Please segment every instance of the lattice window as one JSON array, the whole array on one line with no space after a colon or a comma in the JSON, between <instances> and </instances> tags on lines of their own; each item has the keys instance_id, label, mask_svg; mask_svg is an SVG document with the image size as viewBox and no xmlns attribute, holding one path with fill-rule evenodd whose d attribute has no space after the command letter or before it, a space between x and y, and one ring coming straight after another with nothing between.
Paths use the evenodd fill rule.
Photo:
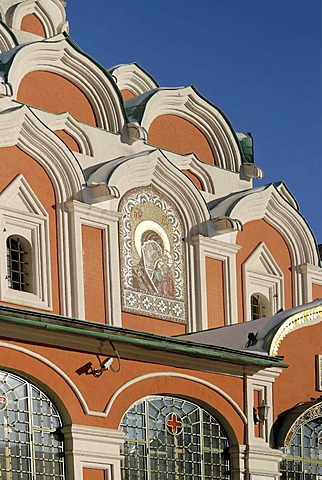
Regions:
<instances>
[{"instance_id":1,"label":"lattice window","mask_svg":"<svg viewBox=\"0 0 322 480\"><path fill-rule=\"evenodd\" d=\"M322 477L322 417L318 417L303 425L301 425L294 436L290 445L281 449L287 454L287 458L281 462L281 480L320 480Z\"/></svg>"},{"instance_id":2,"label":"lattice window","mask_svg":"<svg viewBox=\"0 0 322 480\"><path fill-rule=\"evenodd\" d=\"M42 480L46 479L63 480L64 476L63 444L60 432L61 422L58 412L48 397L35 386L21 378L7 372L0 371L0 478L8 480Z\"/></svg>"},{"instance_id":3,"label":"lattice window","mask_svg":"<svg viewBox=\"0 0 322 480\"><path fill-rule=\"evenodd\" d=\"M16 290L23 291L32 292L32 280L31 275L32 259L31 257L32 253L31 246L25 238L16 236L11 236L7 238L7 276L9 288Z\"/></svg>"},{"instance_id":4,"label":"lattice window","mask_svg":"<svg viewBox=\"0 0 322 480\"><path fill-rule=\"evenodd\" d=\"M217 479L226 480L230 479L230 465L228 452L229 444L227 436L223 428L211 414L190 401L169 397L153 396L136 403L125 415L121 423L121 428L131 438L125 443L124 452L125 457L122 469L122 480L143 480L204 480Z\"/></svg>"},{"instance_id":5,"label":"lattice window","mask_svg":"<svg viewBox=\"0 0 322 480\"><path fill-rule=\"evenodd\" d=\"M267 316L268 310L268 300L264 295L257 293L252 295L251 296L250 300L251 304L251 320L256 320L263 317Z\"/></svg>"}]
</instances>

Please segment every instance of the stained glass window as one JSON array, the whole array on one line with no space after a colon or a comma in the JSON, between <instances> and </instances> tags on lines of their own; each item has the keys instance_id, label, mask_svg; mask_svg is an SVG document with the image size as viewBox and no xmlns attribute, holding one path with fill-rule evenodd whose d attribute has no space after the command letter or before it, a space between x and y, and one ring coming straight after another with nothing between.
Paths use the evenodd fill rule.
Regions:
<instances>
[{"instance_id":1,"label":"stained glass window","mask_svg":"<svg viewBox=\"0 0 322 480\"><path fill-rule=\"evenodd\" d=\"M230 466L228 450L229 444L227 436L222 426L210 413L190 401L173 397L153 396L136 403L125 415L121 423L122 430L128 435L129 439L125 444L123 453L125 457L122 469L122 480L206 480L215 479L226 480L230 479Z\"/></svg>"},{"instance_id":2,"label":"stained glass window","mask_svg":"<svg viewBox=\"0 0 322 480\"><path fill-rule=\"evenodd\" d=\"M301 425L296 432L290 444L282 449L287 456L281 463L281 480L321 480L322 476L322 417L317 417L308 422Z\"/></svg>"},{"instance_id":3,"label":"stained glass window","mask_svg":"<svg viewBox=\"0 0 322 480\"><path fill-rule=\"evenodd\" d=\"M63 444L60 432L61 422L58 412L47 396L34 385L23 379L8 372L0 371L0 478L6 480L64 480Z\"/></svg>"}]
</instances>

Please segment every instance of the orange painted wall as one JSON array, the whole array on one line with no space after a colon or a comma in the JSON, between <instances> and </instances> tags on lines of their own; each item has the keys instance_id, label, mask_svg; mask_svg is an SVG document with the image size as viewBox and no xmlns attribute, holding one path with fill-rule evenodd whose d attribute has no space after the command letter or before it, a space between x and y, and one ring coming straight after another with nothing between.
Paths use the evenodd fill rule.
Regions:
<instances>
[{"instance_id":1,"label":"orange painted wall","mask_svg":"<svg viewBox=\"0 0 322 480\"><path fill-rule=\"evenodd\" d=\"M190 179L199 190L203 190L203 188L202 184L200 180L195 174L188 170L183 170L182 172Z\"/></svg>"},{"instance_id":2,"label":"orange painted wall","mask_svg":"<svg viewBox=\"0 0 322 480\"><path fill-rule=\"evenodd\" d=\"M22 20L20 30L32 33L44 38L46 38L46 33L43 25L36 15L34 14L27 14Z\"/></svg>"},{"instance_id":3,"label":"orange painted wall","mask_svg":"<svg viewBox=\"0 0 322 480\"><path fill-rule=\"evenodd\" d=\"M53 313L60 314L60 308L59 290L58 279L58 265L57 242L57 225L55 205L56 203L55 195L53 186L48 176L43 168L31 157L17 147L12 147L0 148L0 164L1 168L0 185L0 191L3 191L8 184L20 173L24 176L42 204L48 213L49 217L50 239L51 272L52 278L53 309Z\"/></svg>"},{"instance_id":4,"label":"orange painted wall","mask_svg":"<svg viewBox=\"0 0 322 480\"><path fill-rule=\"evenodd\" d=\"M81 153L80 147L76 140L68 133L66 131L62 130L56 130L55 132L57 136L63 140L70 149L71 150L75 152Z\"/></svg>"},{"instance_id":5,"label":"orange painted wall","mask_svg":"<svg viewBox=\"0 0 322 480\"><path fill-rule=\"evenodd\" d=\"M135 97L135 95L130 91L126 89L121 90L120 92L122 96L124 101L128 100Z\"/></svg>"},{"instance_id":6,"label":"orange painted wall","mask_svg":"<svg viewBox=\"0 0 322 480\"><path fill-rule=\"evenodd\" d=\"M194 152L200 160L213 165L215 161L211 148L206 138L200 130L186 119L170 114L158 116L151 124L149 130L149 144L157 146L175 152L182 154L185 154Z\"/></svg>"},{"instance_id":7,"label":"orange painted wall","mask_svg":"<svg viewBox=\"0 0 322 480\"><path fill-rule=\"evenodd\" d=\"M313 300L318 298L322 298L322 285L313 284L312 287L312 296Z\"/></svg>"},{"instance_id":8,"label":"orange painted wall","mask_svg":"<svg viewBox=\"0 0 322 480\"><path fill-rule=\"evenodd\" d=\"M105 472L104 470L89 468L83 468L83 480L106 480Z\"/></svg>"},{"instance_id":9,"label":"orange painted wall","mask_svg":"<svg viewBox=\"0 0 322 480\"><path fill-rule=\"evenodd\" d=\"M243 443L244 426L240 417L228 401L215 391L207 386L192 380L170 376L155 376L151 378L142 378L138 382L130 384L121 391L111 405L108 416L104 417L86 415L79 400L71 387L61 375L44 362L30 356L25 353L3 346L1 348L0 368L8 369L28 378L45 391L56 404L64 420L65 425L72 423L84 425L116 429L125 413L132 404L148 395L157 394L168 394L190 399L202 405L214 414L218 413L225 418L240 443ZM110 371L105 372L101 377L97 378L91 375L78 375L77 370L90 361L94 368L98 368L98 360L95 355L75 351L29 344L25 342L14 342L6 341L25 348L47 359L64 372L77 388L86 402L89 410L103 412L108 404L114 393L120 389L133 379L152 373L173 372L198 377L222 390L232 398L243 410L243 378L205 372L196 372L190 369L170 367L144 362L122 360L122 367L120 372L116 374Z\"/></svg>"},{"instance_id":10,"label":"orange painted wall","mask_svg":"<svg viewBox=\"0 0 322 480\"><path fill-rule=\"evenodd\" d=\"M223 262L212 258L206 258L206 271L207 293L207 301L208 323L208 328L220 327L225 325L225 307L224 305Z\"/></svg>"},{"instance_id":11,"label":"orange painted wall","mask_svg":"<svg viewBox=\"0 0 322 480\"><path fill-rule=\"evenodd\" d=\"M296 405L297 403L309 401L311 397L318 398L322 393L316 390L315 354L322 354L322 321L318 324L304 327L289 334L285 337L281 344L278 354L284 357L284 362L290 366L287 369L283 370L282 375L277 379L274 388L275 417L277 412L282 412Z\"/></svg>"},{"instance_id":12,"label":"orange painted wall","mask_svg":"<svg viewBox=\"0 0 322 480\"><path fill-rule=\"evenodd\" d=\"M87 320L102 323L106 323L106 306L105 289L104 266L103 243L103 231L100 229L91 227L86 225L82 225L83 262L84 276L85 315Z\"/></svg>"},{"instance_id":13,"label":"orange painted wall","mask_svg":"<svg viewBox=\"0 0 322 480\"><path fill-rule=\"evenodd\" d=\"M147 317L126 312L122 312L122 326L125 328L152 333L158 335L173 336L178 335L182 335L186 333L186 325L182 324L159 319L155 318Z\"/></svg>"},{"instance_id":14,"label":"orange painted wall","mask_svg":"<svg viewBox=\"0 0 322 480\"><path fill-rule=\"evenodd\" d=\"M242 247L237 254L236 262L237 268L238 298L238 317L239 321L243 321L243 299L242 276L242 268L243 264L263 240L284 274L284 287L285 309L291 308L293 303L291 270L291 257L286 242L278 232L264 220L257 220L255 221L246 223L243 227L243 231L238 233L236 243Z\"/></svg>"},{"instance_id":15,"label":"orange painted wall","mask_svg":"<svg viewBox=\"0 0 322 480\"><path fill-rule=\"evenodd\" d=\"M96 121L94 112L89 101L83 92L71 82L61 76L51 72L43 71L34 71L27 74L22 80L18 89L17 100L23 103L37 107L44 110L58 114L65 112L70 112L77 120L90 125L96 126Z\"/></svg>"}]
</instances>

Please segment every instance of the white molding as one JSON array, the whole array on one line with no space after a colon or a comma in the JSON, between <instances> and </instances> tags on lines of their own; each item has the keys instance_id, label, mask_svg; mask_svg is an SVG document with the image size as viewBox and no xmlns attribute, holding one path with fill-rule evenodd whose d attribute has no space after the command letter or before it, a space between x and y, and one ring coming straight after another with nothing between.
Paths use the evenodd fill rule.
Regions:
<instances>
[{"instance_id":1,"label":"white molding","mask_svg":"<svg viewBox=\"0 0 322 480\"><path fill-rule=\"evenodd\" d=\"M2 53L10 50L16 47L17 46L17 42L14 37L12 33L2 24L0 24L0 53Z\"/></svg>"},{"instance_id":2,"label":"white molding","mask_svg":"<svg viewBox=\"0 0 322 480\"><path fill-rule=\"evenodd\" d=\"M154 89L158 87L158 85L140 66L135 63L129 63L131 64L118 65L112 69L109 69L109 71L115 80L120 91L121 90L128 90L135 96L139 95Z\"/></svg>"},{"instance_id":3,"label":"white molding","mask_svg":"<svg viewBox=\"0 0 322 480\"><path fill-rule=\"evenodd\" d=\"M206 330L208 326L207 297L206 266L206 257L220 260L223 264L223 277L224 297L225 319L225 324L228 325L238 322L237 291L236 268L236 255L241 247L237 245L233 245L199 235L193 238L193 242L195 246L196 252L195 256L197 264L196 268L198 285L197 304L199 316L201 320L198 326L200 330Z\"/></svg>"},{"instance_id":4,"label":"white molding","mask_svg":"<svg viewBox=\"0 0 322 480\"><path fill-rule=\"evenodd\" d=\"M46 34L46 38L52 37L64 31L68 31L68 25L66 21L66 11L62 4L59 0L51 0L49 3L48 0L29 0L21 1L18 2L9 8L6 13L6 22L11 29L20 30L21 28L21 24L24 17L29 14L34 14L39 19L42 24Z\"/></svg>"},{"instance_id":5,"label":"white molding","mask_svg":"<svg viewBox=\"0 0 322 480\"><path fill-rule=\"evenodd\" d=\"M74 47L62 33L48 40L23 45L14 56L13 60L8 73L7 82L11 84L13 88L13 96L16 100L20 83L27 74L34 71L45 71L54 73L61 76L71 82L85 94L93 108L98 126L113 133L121 133L125 125L124 111L116 88L114 84L99 66Z\"/></svg>"},{"instance_id":6,"label":"white molding","mask_svg":"<svg viewBox=\"0 0 322 480\"><path fill-rule=\"evenodd\" d=\"M58 248L59 268L59 275L61 314L67 316L72 316L70 269L70 253L66 245L70 245L69 234L68 215L65 209L65 203L68 199L81 197L84 180L83 173L78 162L73 154L63 141L42 123L33 112L27 106L21 106L2 113L2 122L0 122L0 147L16 146L29 155L43 167L52 182L56 197L57 211Z\"/></svg>"},{"instance_id":7,"label":"white molding","mask_svg":"<svg viewBox=\"0 0 322 480\"><path fill-rule=\"evenodd\" d=\"M284 307L284 275L273 256L263 241L257 247L244 262L242 267L243 273L243 289L244 321L251 321L251 295L258 293L264 295L268 301L269 309L264 316L270 316L275 314L279 309Z\"/></svg>"},{"instance_id":8,"label":"white molding","mask_svg":"<svg viewBox=\"0 0 322 480\"><path fill-rule=\"evenodd\" d=\"M153 120L162 115L170 114L182 117L194 125L202 132L209 143L211 149L217 166L235 172L239 172L241 164L241 156L238 143L227 120L219 110L204 99L191 87L174 89L160 89L148 99L141 123L141 125L148 131Z\"/></svg>"},{"instance_id":9,"label":"white molding","mask_svg":"<svg viewBox=\"0 0 322 480\"><path fill-rule=\"evenodd\" d=\"M322 286L322 268L318 266L314 265L306 264L300 264L299 267L299 271L302 277L303 293L303 303L307 303L314 300L313 295L313 284Z\"/></svg>"},{"instance_id":10,"label":"white molding","mask_svg":"<svg viewBox=\"0 0 322 480\"><path fill-rule=\"evenodd\" d=\"M103 210L74 200L66 203L66 207L70 213L72 230L71 237L72 243L71 247L73 268L72 273L74 289L73 293L74 301L74 308L75 316L80 319L85 319L85 300L84 283L83 260L82 233L82 225L86 225L94 228L99 229L103 232L103 249L105 288L106 310L106 323L115 326L121 326L121 309L119 260L118 239L118 221L120 217L119 213Z\"/></svg>"},{"instance_id":11,"label":"white molding","mask_svg":"<svg viewBox=\"0 0 322 480\"><path fill-rule=\"evenodd\" d=\"M108 429L106 428L72 424L61 429L64 437L66 465L68 478L72 480L83 480L83 468L95 468L100 470L104 470L110 480L121 480L121 470L120 465L123 457L119 452L126 439L125 433L119 430Z\"/></svg>"},{"instance_id":12,"label":"white molding","mask_svg":"<svg viewBox=\"0 0 322 480\"><path fill-rule=\"evenodd\" d=\"M0 261L1 265L0 294L1 300L23 306L28 306L42 309L51 310L52 306L51 266L50 253L49 219L46 211L22 174L20 174L10 183L0 195L0 216L1 250ZM30 276L31 288L31 292L16 290L8 287L7 270L7 254L6 250L7 238L14 235L17 235L27 239L31 247L32 275Z\"/></svg>"}]
</instances>

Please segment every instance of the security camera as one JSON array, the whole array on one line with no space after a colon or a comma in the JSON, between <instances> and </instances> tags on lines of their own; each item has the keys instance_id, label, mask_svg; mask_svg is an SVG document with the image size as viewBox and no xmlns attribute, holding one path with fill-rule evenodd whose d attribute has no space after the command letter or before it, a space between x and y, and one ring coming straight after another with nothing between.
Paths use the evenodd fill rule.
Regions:
<instances>
[{"instance_id":1,"label":"security camera","mask_svg":"<svg viewBox=\"0 0 322 480\"><path fill-rule=\"evenodd\" d=\"M102 370L108 370L110 367L113 361L113 360L112 356L111 358L107 358L102 362L100 366Z\"/></svg>"}]
</instances>

